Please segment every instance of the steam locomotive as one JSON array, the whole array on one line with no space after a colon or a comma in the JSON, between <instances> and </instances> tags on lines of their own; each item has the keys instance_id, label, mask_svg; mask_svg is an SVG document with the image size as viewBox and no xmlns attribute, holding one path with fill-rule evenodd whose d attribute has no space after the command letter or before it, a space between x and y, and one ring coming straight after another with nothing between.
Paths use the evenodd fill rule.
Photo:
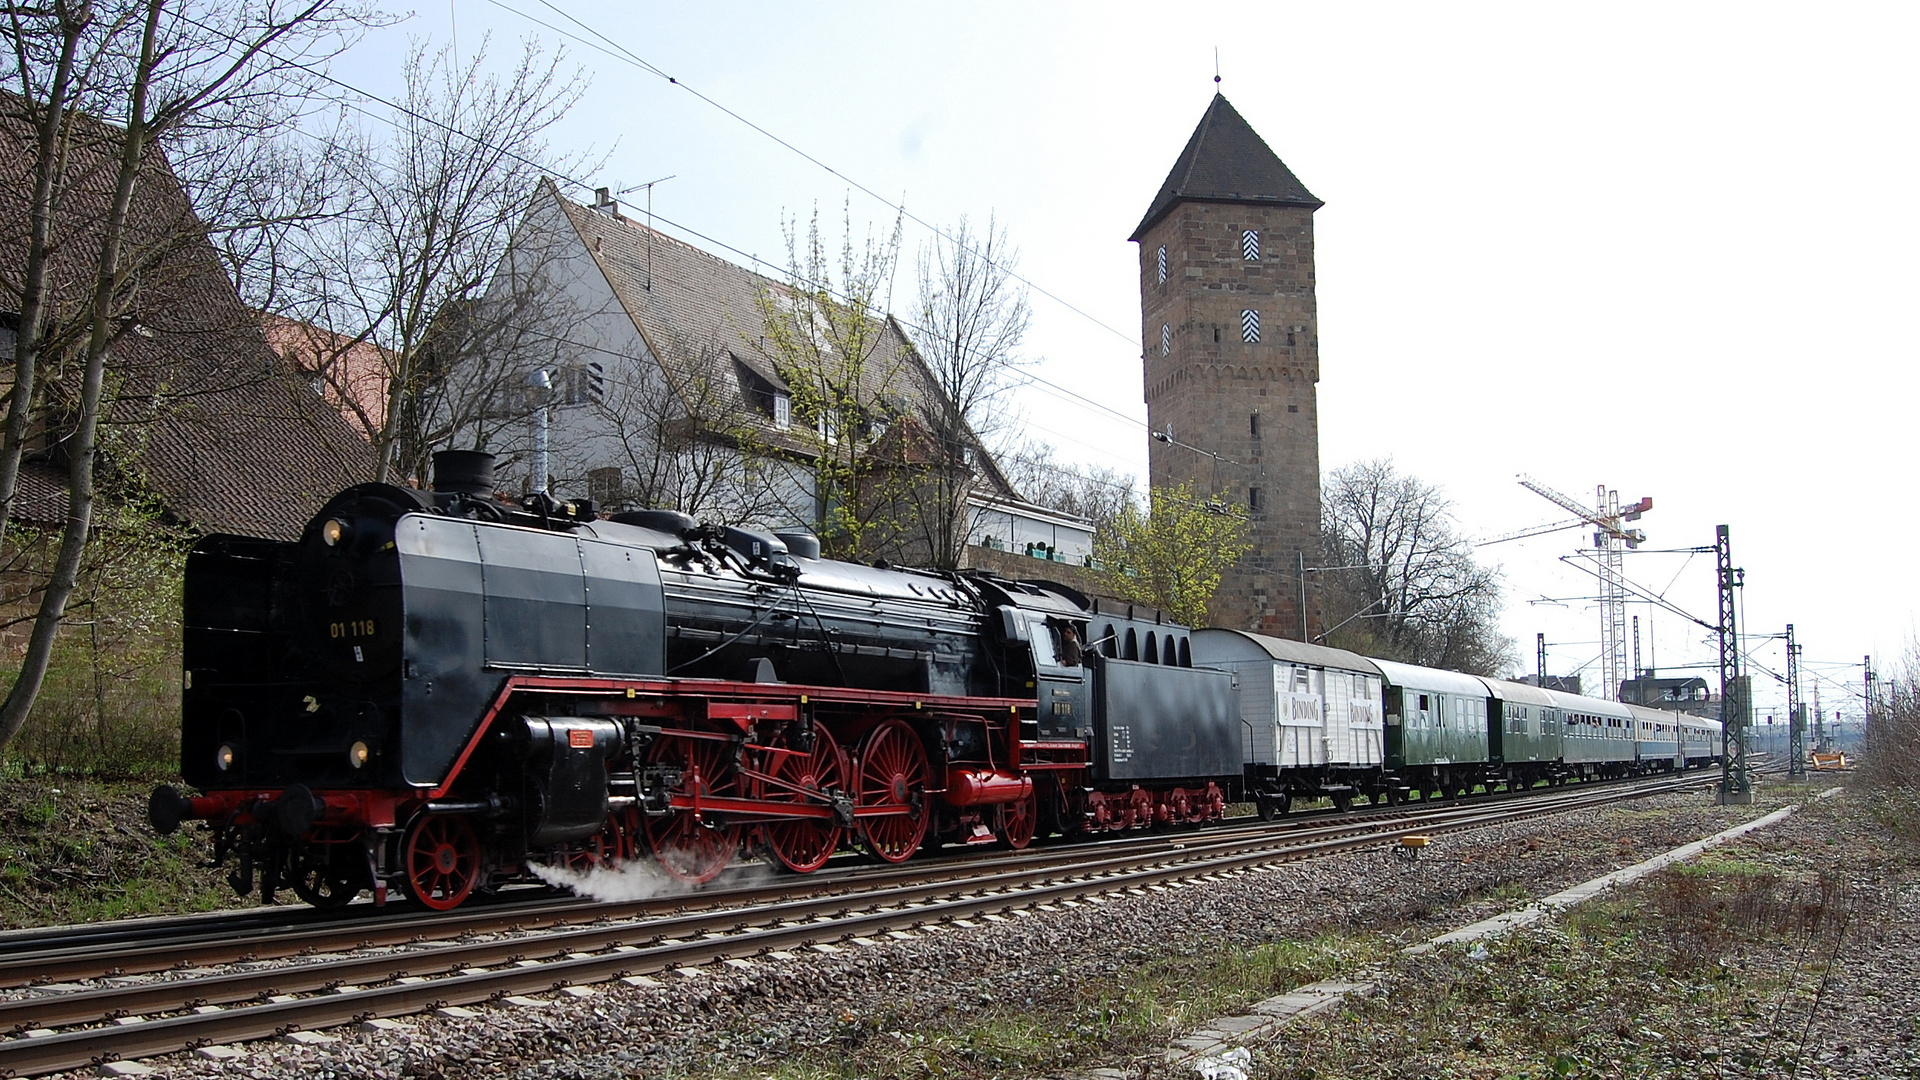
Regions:
<instances>
[{"instance_id":1,"label":"steam locomotive","mask_svg":"<svg viewBox=\"0 0 1920 1080\"><path fill-rule=\"evenodd\" d=\"M1719 723L1226 629L1188 630L1150 609L1081 594L1061 584L827 560L814 535L701 524L683 513L653 510L599 517L591 503L493 497L490 455L452 450L436 456L434 491L364 483L334 496L293 543L215 534L189 552L185 584L182 776L200 795L157 788L148 815L163 834L194 818L207 822L236 892L272 899L283 886L315 906L342 905L366 889L382 904L394 889L434 910L556 867L577 873L647 858L686 882L707 882L744 851L807 873L848 845L892 863L936 843L1027 845L1036 837L1217 820L1230 802L1250 802L1270 818L1300 798L1385 802L1705 765L1718 759Z\"/></svg>"},{"instance_id":2,"label":"steam locomotive","mask_svg":"<svg viewBox=\"0 0 1920 1080\"><path fill-rule=\"evenodd\" d=\"M198 796L163 787L152 793L149 819L161 833L204 819L236 891L271 898L283 887L316 906L341 905L369 888L382 904L395 888L427 908L452 909L477 892L532 878L535 865L581 870L646 857L691 883L712 879L741 851L763 852L792 871L813 871L846 844L893 863L935 842L1028 845L1038 831L1072 833L1219 818L1242 770L1239 708L1231 672L1193 665L1189 632L1152 610L1086 597L1062 585L824 560L813 535L701 524L677 511L640 511L600 519L591 504L532 495L512 505L493 497L489 455L456 450L436 455L434 491L364 483L334 496L293 543L214 534L192 548L185 568L182 775ZM1108 640L1088 641L1095 619Z\"/></svg>"}]
</instances>

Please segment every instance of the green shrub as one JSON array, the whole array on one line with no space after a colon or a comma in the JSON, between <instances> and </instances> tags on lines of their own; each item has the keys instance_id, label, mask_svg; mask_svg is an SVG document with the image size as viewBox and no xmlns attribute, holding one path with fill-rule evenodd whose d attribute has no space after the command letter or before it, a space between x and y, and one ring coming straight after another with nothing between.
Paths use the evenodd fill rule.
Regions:
<instances>
[{"instance_id":1,"label":"green shrub","mask_svg":"<svg viewBox=\"0 0 1920 1080\"><path fill-rule=\"evenodd\" d=\"M107 777L147 777L176 774L178 750L181 589L188 537L162 524L154 508L136 503L103 511L52 655L43 687L19 736L3 750L14 773L80 774ZM14 629L0 675L0 685L11 686L58 538L15 523L0 554L0 582L4 582L4 609Z\"/></svg>"}]
</instances>

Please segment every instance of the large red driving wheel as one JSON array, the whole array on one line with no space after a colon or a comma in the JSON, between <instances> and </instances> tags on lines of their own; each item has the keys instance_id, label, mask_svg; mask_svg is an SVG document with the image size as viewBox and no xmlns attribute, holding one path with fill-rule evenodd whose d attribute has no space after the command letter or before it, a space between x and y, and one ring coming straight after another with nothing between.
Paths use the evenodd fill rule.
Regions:
<instances>
[{"instance_id":1,"label":"large red driving wheel","mask_svg":"<svg viewBox=\"0 0 1920 1080\"><path fill-rule=\"evenodd\" d=\"M419 818L408 830L404 840L404 861L407 891L411 898L430 909L443 911L453 909L468 897L479 880L482 854L477 834L468 818L458 815L427 815Z\"/></svg>"},{"instance_id":2,"label":"large red driving wheel","mask_svg":"<svg viewBox=\"0 0 1920 1080\"><path fill-rule=\"evenodd\" d=\"M688 809L677 809L663 816L644 816L644 829L649 848L659 863L674 877L697 884L712 880L730 863L740 844L741 830L739 825L718 823L713 816ZM721 740L663 736L656 739L649 753L649 762L677 767L681 778L670 794L694 800L736 797L739 780L727 761L728 744Z\"/></svg>"},{"instance_id":3,"label":"large red driving wheel","mask_svg":"<svg viewBox=\"0 0 1920 1080\"><path fill-rule=\"evenodd\" d=\"M772 745L767 757L766 779L759 781L761 799L815 807L827 805L832 792L843 787L847 770L842 753L826 728L815 721L811 729L811 751L798 750L785 732ZM821 867L839 847L845 831L833 818L776 820L765 827L767 846L782 865L796 872L808 873Z\"/></svg>"},{"instance_id":4,"label":"large red driving wheel","mask_svg":"<svg viewBox=\"0 0 1920 1080\"><path fill-rule=\"evenodd\" d=\"M1022 850L1030 845L1036 834L1038 817L1038 807L1037 792L1030 791L1025 798L1001 807L997 832L1001 841L1014 850Z\"/></svg>"},{"instance_id":5,"label":"large red driving wheel","mask_svg":"<svg viewBox=\"0 0 1920 1080\"><path fill-rule=\"evenodd\" d=\"M858 818L863 844L870 853L887 862L902 863L920 848L929 825L925 793L929 768L923 745L910 726L899 719L889 719L868 733L859 750L855 784L856 807L891 806L903 808L896 812Z\"/></svg>"}]
</instances>

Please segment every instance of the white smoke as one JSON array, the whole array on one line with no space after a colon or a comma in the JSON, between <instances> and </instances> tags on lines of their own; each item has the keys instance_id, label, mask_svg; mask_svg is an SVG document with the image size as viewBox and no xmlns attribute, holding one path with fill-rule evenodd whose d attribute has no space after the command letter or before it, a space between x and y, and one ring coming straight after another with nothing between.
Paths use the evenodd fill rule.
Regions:
<instances>
[{"instance_id":1,"label":"white smoke","mask_svg":"<svg viewBox=\"0 0 1920 1080\"><path fill-rule=\"evenodd\" d=\"M691 893L701 887L671 874L645 852L632 860L613 865L599 864L583 872L563 867L529 863L528 870L552 887L569 889L576 894L604 902L635 902ZM763 862L734 862L724 877L725 886L732 888L759 886L777 876L777 870Z\"/></svg>"},{"instance_id":2,"label":"white smoke","mask_svg":"<svg viewBox=\"0 0 1920 1080\"><path fill-rule=\"evenodd\" d=\"M597 865L583 872L563 867L530 863L528 869L547 884L604 902L631 902L689 893L696 887L669 873L650 857L641 857L614 865Z\"/></svg>"}]
</instances>

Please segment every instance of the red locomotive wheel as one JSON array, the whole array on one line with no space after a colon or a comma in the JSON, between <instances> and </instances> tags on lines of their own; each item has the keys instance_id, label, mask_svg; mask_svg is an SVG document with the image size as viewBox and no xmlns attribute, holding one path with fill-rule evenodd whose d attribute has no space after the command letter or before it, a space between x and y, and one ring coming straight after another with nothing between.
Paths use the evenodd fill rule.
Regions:
<instances>
[{"instance_id":1,"label":"red locomotive wheel","mask_svg":"<svg viewBox=\"0 0 1920 1080\"><path fill-rule=\"evenodd\" d=\"M929 824L925 795L929 766L922 743L909 725L900 719L890 719L873 729L864 739L859 753L855 789L856 807L906 806L904 811L858 819L861 835L866 849L885 862L897 863L905 861L921 847Z\"/></svg>"},{"instance_id":2,"label":"red locomotive wheel","mask_svg":"<svg viewBox=\"0 0 1920 1080\"><path fill-rule=\"evenodd\" d=\"M842 787L847 770L843 755L827 729L816 721L812 728L812 752L789 751L787 736L783 733L773 745L766 780L759 781L760 799L814 806L823 805L824 795ZM768 847L783 865L800 874L818 870L838 848L845 830L832 819L799 819L772 822L764 829Z\"/></svg>"},{"instance_id":3,"label":"red locomotive wheel","mask_svg":"<svg viewBox=\"0 0 1920 1080\"><path fill-rule=\"evenodd\" d=\"M634 852L634 840L631 821L634 811L630 810L616 810L610 813L602 831L568 849L563 856L564 866L578 873L586 873L597 867L612 868L632 859Z\"/></svg>"},{"instance_id":4,"label":"red locomotive wheel","mask_svg":"<svg viewBox=\"0 0 1920 1080\"><path fill-rule=\"evenodd\" d=\"M471 823L466 817L455 815L429 815L420 817L408 830L403 844L407 892L416 901L430 909L443 911L453 909L468 897L479 880L482 855L480 843Z\"/></svg>"},{"instance_id":5,"label":"red locomotive wheel","mask_svg":"<svg viewBox=\"0 0 1920 1080\"><path fill-rule=\"evenodd\" d=\"M643 818L649 848L659 863L674 877L699 885L713 879L729 864L740 846L742 830L738 825L719 823L713 816L682 808L663 816ZM670 794L697 802L705 798L732 798L738 794L738 778L727 762L727 744L718 740L663 737L655 741L649 755L650 762L678 767L682 778Z\"/></svg>"},{"instance_id":6,"label":"red locomotive wheel","mask_svg":"<svg viewBox=\"0 0 1920 1080\"><path fill-rule=\"evenodd\" d=\"M1031 791L1025 798L1000 808L998 833L1001 841L1014 850L1023 850L1030 845L1036 834L1038 811L1037 793Z\"/></svg>"}]
</instances>

